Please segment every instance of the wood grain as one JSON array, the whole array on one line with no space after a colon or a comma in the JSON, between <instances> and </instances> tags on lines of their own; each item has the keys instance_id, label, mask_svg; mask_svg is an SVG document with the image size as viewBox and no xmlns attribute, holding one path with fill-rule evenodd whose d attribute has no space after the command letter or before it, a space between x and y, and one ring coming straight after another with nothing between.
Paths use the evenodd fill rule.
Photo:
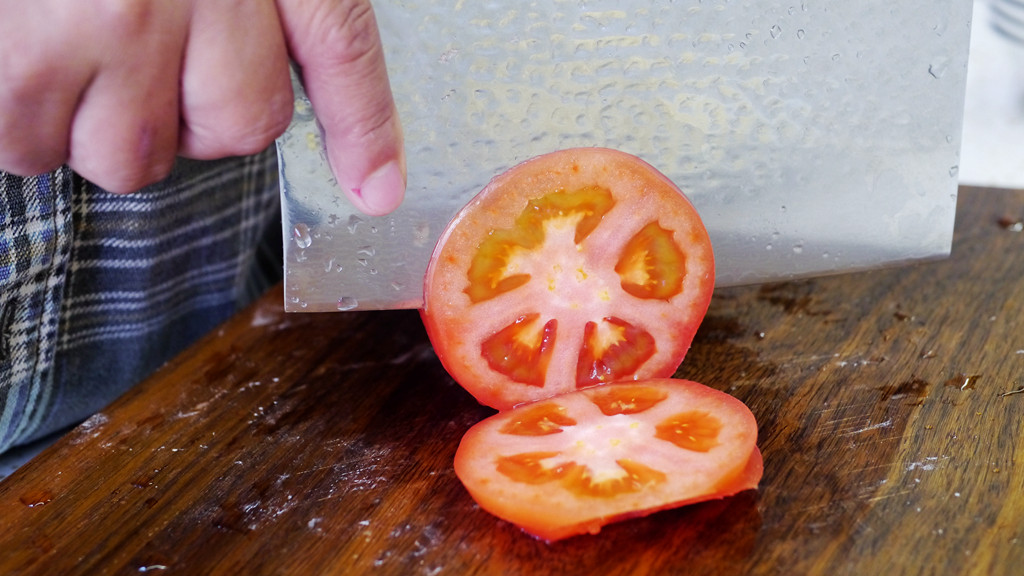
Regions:
<instances>
[{"instance_id":1,"label":"wood grain","mask_svg":"<svg viewBox=\"0 0 1024 576\"><path fill-rule=\"evenodd\" d=\"M828 278L719 290L679 375L728 391L747 403L758 418L766 474L758 491L609 526L598 536L581 536L548 546L476 508L453 474L450 462L467 427L490 414L450 379L435 358L414 311L285 315L274 291L0 483L0 574L226 573L231 574L638 574L1016 574L1024 560L1024 477L1017 450L1024 440L1024 234L1014 225L1024 219L1024 193L963 188L953 255L949 260Z\"/></svg>"}]
</instances>

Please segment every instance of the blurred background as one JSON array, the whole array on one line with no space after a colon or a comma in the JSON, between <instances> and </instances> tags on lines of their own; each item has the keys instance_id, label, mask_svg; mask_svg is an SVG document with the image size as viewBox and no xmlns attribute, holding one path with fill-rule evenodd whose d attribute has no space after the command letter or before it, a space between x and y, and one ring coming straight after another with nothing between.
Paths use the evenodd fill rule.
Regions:
<instances>
[{"instance_id":1,"label":"blurred background","mask_svg":"<svg viewBox=\"0 0 1024 576\"><path fill-rule=\"evenodd\" d=\"M962 146L959 176L960 184L1009 188L1024 188L1024 0L975 0L968 70Z\"/></svg>"}]
</instances>

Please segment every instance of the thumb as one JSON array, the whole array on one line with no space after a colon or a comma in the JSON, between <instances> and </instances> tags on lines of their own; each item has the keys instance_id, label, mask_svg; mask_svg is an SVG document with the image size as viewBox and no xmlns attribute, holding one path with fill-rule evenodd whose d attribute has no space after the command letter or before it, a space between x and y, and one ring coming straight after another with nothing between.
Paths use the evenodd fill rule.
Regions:
<instances>
[{"instance_id":1,"label":"thumb","mask_svg":"<svg viewBox=\"0 0 1024 576\"><path fill-rule=\"evenodd\" d=\"M331 166L341 188L359 210L369 215L385 215L399 206L404 196L406 185L406 169L401 126L390 87L377 23L369 0L276 0L291 57L301 69L305 89L324 131L326 147Z\"/></svg>"}]
</instances>

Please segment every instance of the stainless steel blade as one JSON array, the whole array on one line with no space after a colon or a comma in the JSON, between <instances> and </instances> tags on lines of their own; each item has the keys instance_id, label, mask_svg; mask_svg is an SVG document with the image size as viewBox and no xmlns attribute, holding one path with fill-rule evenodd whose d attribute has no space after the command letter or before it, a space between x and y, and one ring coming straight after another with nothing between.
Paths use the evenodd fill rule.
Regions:
<instances>
[{"instance_id":1,"label":"stainless steel blade","mask_svg":"<svg viewBox=\"0 0 1024 576\"><path fill-rule=\"evenodd\" d=\"M298 84L294 123L278 142L286 240L285 306L289 312L418 307L422 302L421 280L435 242L450 217L496 174L532 156L571 146L606 146L637 154L664 172L688 194L704 218L715 246L719 285L751 283L862 269L948 254L952 236L972 0L839 1L715 0L692 2L638 0L551 0L541 3L390 0L374 3L406 136L410 186L403 207L387 217L369 218L358 213L341 197L327 164L316 120Z\"/></svg>"}]
</instances>

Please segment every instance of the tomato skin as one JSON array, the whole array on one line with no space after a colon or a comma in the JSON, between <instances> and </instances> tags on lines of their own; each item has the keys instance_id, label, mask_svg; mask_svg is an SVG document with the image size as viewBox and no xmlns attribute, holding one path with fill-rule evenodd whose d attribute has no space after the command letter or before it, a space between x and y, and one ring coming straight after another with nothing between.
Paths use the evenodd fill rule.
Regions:
<instances>
[{"instance_id":1,"label":"tomato skin","mask_svg":"<svg viewBox=\"0 0 1024 576\"><path fill-rule=\"evenodd\" d=\"M610 381L670 377L682 361L709 304L714 286L714 257L708 234L691 203L669 179L636 156L608 149L583 148L552 152L515 166L493 180L455 216L439 240L425 276L422 318L434 349L448 373L483 404L499 409ZM551 327L551 334L509 344L509 336L524 318L536 319L536 326ZM613 340L619 325L623 333L643 336L638 342ZM536 359L538 366L523 366ZM545 348L529 348L541 342Z\"/></svg>"},{"instance_id":2,"label":"tomato skin","mask_svg":"<svg viewBox=\"0 0 1024 576\"><path fill-rule=\"evenodd\" d=\"M697 502L726 497L758 486L763 470L761 455L756 446L757 426L753 416L742 402L723 392L689 381L670 379L654 379L635 382L607 384L549 398L504 411L477 424L466 433L455 456L455 472L480 507L543 540L552 541L583 533L596 533L608 523ZM692 450L659 438L659 429L676 421L679 414L700 413L717 423L714 442ZM544 422L544 435L533 434L530 422ZM614 391L615 397L610 401L604 395Z\"/></svg>"}]
</instances>

